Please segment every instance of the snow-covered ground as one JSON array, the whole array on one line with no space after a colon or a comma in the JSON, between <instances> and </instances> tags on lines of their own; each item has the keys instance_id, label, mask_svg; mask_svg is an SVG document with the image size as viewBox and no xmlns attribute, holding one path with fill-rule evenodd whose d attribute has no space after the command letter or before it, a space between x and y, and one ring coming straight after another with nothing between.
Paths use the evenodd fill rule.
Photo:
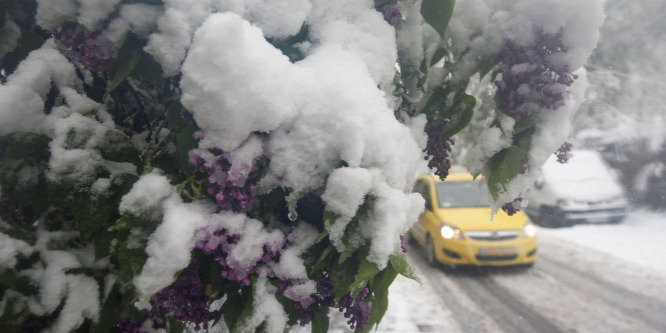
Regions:
<instances>
[{"instance_id":1,"label":"snow-covered ground","mask_svg":"<svg viewBox=\"0 0 666 333\"><path fill-rule=\"evenodd\" d=\"M623 265L635 266L637 270L643 270L650 276L663 276L666 280L666 258L663 254L666 244L666 213L638 210L630 213L624 222L614 225L605 224L599 225L577 225L565 228L553 229L539 228L539 237L545 243L566 243L567 247L574 246L584 251L588 249L591 256L596 256L595 260L608 261L608 267ZM426 284L420 285L416 282L399 276L390 289L390 306L377 332L410 332L461 331L459 325L453 318L453 313L443 303L437 295L437 290ZM335 313L329 332L350 332L344 325L344 318ZM428 327L423 327L426 322Z\"/></svg>"},{"instance_id":2,"label":"snow-covered ground","mask_svg":"<svg viewBox=\"0 0 666 333\"><path fill-rule=\"evenodd\" d=\"M666 213L662 213L639 210L630 213L627 219L616 225L578 225L567 228L553 229L540 228L540 237L561 239L602 252L609 254L616 258L637 264L648 270L656 271L666 278L666 257L662 254L666 248Z\"/></svg>"}]
</instances>

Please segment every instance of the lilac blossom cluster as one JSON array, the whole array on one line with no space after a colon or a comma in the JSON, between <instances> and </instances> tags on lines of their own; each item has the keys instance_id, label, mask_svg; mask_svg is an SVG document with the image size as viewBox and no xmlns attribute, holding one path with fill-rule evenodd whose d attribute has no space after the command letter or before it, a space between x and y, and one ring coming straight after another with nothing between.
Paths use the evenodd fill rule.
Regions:
<instances>
[{"instance_id":1,"label":"lilac blossom cluster","mask_svg":"<svg viewBox=\"0 0 666 333\"><path fill-rule=\"evenodd\" d=\"M521 210L521 204L523 200L522 196L520 195L512 201L504 204L501 209L507 213L507 215L511 216L515 214Z\"/></svg>"},{"instance_id":2,"label":"lilac blossom cluster","mask_svg":"<svg viewBox=\"0 0 666 333\"><path fill-rule=\"evenodd\" d=\"M57 28L52 31L56 44L61 48L61 52L74 61L82 64L92 72L97 72L101 70L107 70L110 68L113 45L110 41L102 37L94 37L94 34L88 33L80 27L73 23L64 23L61 27Z\"/></svg>"},{"instance_id":3,"label":"lilac blossom cluster","mask_svg":"<svg viewBox=\"0 0 666 333\"><path fill-rule=\"evenodd\" d=\"M121 332L126 333L142 333L146 332L140 328L139 324L129 318L123 317L124 318L120 318L116 324L115 328L119 329Z\"/></svg>"},{"instance_id":4,"label":"lilac blossom cluster","mask_svg":"<svg viewBox=\"0 0 666 333\"><path fill-rule=\"evenodd\" d=\"M506 212L509 216L511 216L515 214L519 211L521 210L522 203L523 197L522 199L522 194L519 194L513 201L506 203L502 206L502 210ZM527 160L523 160L522 168L521 172L522 174L526 174L528 170L528 167Z\"/></svg>"},{"instance_id":5,"label":"lilac blossom cluster","mask_svg":"<svg viewBox=\"0 0 666 333\"><path fill-rule=\"evenodd\" d=\"M397 29L399 27L402 21L402 17L399 5L397 0L392 0L383 4L375 9L383 14L384 20Z\"/></svg>"},{"instance_id":6,"label":"lilac blossom cluster","mask_svg":"<svg viewBox=\"0 0 666 333\"><path fill-rule=\"evenodd\" d=\"M300 326L305 326L311 322L314 310L320 308L330 308L334 303L334 289L331 281L329 272L324 272L322 276L317 283L316 290L317 290L311 297L312 301L309 305L305 307L300 303L296 303L296 308L303 311L297 322ZM284 291L286 286L279 287Z\"/></svg>"},{"instance_id":7,"label":"lilac blossom cluster","mask_svg":"<svg viewBox=\"0 0 666 333\"><path fill-rule=\"evenodd\" d=\"M558 149L554 154L557 158L557 162L563 164L567 163L570 157L570 152L572 148L573 144L566 142L564 142Z\"/></svg>"},{"instance_id":8,"label":"lilac blossom cluster","mask_svg":"<svg viewBox=\"0 0 666 333\"><path fill-rule=\"evenodd\" d=\"M230 174L231 164L226 153L218 149L209 149L204 152L201 150L196 149L188 152L189 162L196 167L199 174L206 177L209 184L208 193L214 197L217 204L223 210L232 210L236 212L240 212L246 209L254 200L255 196L254 185L248 184L245 177L251 172L256 170L256 163L251 169L246 171L245 176L235 176ZM201 138L201 133L197 132L197 138Z\"/></svg>"},{"instance_id":9,"label":"lilac blossom cluster","mask_svg":"<svg viewBox=\"0 0 666 333\"><path fill-rule=\"evenodd\" d=\"M362 331L365 330L365 326L370 318L370 312L372 308L372 303L366 302L366 298L369 296L370 292L368 288L364 288L354 299L349 292L342 297L340 299L337 306L341 312L344 312L345 318L350 319L346 322L350 325L351 330L357 328Z\"/></svg>"},{"instance_id":10,"label":"lilac blossom cluster","mask_svg":"<svg viewBox=\"0 0 666 333\"><path fill-rule=\"evenodd\" d=\"M447 122L447 120L434 120L427 123L424 130L428 137L426 147L423 151L428 155L424 158L428 160L428 167L431 169L435 169L435 174L437 175L443 180L448 176L452 161L450 156L455 139L451 137L447 138L442 138L442 133Z\"/></svg>"},{"instance_id":11,"label":"lilac blossom cluster","mask_svg":"<svg viewBox=\"0 0 666 333\"><path fill-rule=\"evenodd\" d=\"M405 244L405 235L401 235L400 238L401 246L401 250L402 248L403 253L407 253L408 251L408 249Z\"/></svg>"},{"instance_id":12,"label":"lilac blossom cluster","mask_svg":"<svg viewBox=\"0 0 666 333\"><path fill-rule=\"evenodd\" d=\"M207 230L202 230L203 236L200 238L195 247L203 251L204 253L212 255L214 259L222 267L221 277L227 280L235 282L243 286L249 286L251 282L251 276L259 273L258 268L254 267L249 269L245 268L232 267L227 260L229 254L233 248L240 241L241 235L229 233L227 229L222 228L211 232ZM280 249L274 250L265 248L265 252L261 259L262 262L267 262L280 253Z\"/></svg>"},{"instance_id":13,"label":"lilac blossom cluster","mask_svg":"<svg viewBox=\"0 0 666 333\"><path fill-rule=\"evenodd\" d=\"M571 73L567 67L550 60L554 54L561 53L565 51L561 41L562 33L554 34L539 33L532 44L524 46L519 45L511 41L506 44L496 56L495 61L502 79L494 82L498 90L496 96L498 105L505 113L514 118L519 119L529 115L544 106L548 109L556 109L564 105L568 87L573 83L577 76Z\"/></svg>"},{"instance_id":14,"label":"lilac blossom cluster","mask_svg":"<svg viewBox=\"0 0 666 333\"><path fill-rule=\"evenodd\" d=\"M153 302L153 306L147 315L148 319L152 321L154 326L160 326L164 324L164 320L159 312L159 308L163 309L172 314L177 321L187 323L191 323L195 324L194 330L208 329L208 322L215 320L219 316L219 311L208 311L210 298L205 294L205 284L199 278L197 274L198 266L196 263L192 263L182 271L176 281L156 294Z\"/></svg>"}]
</instances>

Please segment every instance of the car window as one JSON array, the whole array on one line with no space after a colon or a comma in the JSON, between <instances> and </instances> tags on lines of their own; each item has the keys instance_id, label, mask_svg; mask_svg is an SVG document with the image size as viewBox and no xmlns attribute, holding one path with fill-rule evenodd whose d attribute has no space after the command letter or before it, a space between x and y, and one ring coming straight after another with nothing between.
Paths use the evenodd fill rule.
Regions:
<instances>
[{"instance_id":1,"label":"car window","mask_svg":"<svg viewBox=\"0 0 666 333\"><path fill-rule=\"evenodd\" d=\"M412 191L412 192L417 193L421 193L422 187L424 183L420 180L417 180L414 185Z\"/></svg>"},{"instance_id":2,"label":"car window","mask_svg":"<svg viewBox=\"0 0 666 333\"><path fill-rule=\"evenodd\" d=\"M438 182L436 185L436 189L438 201L438 207L443 208L472 207L489 207L489 197L487 189L483 184L478 181L450 181L448 182Z\"/></svg>"},{"instance_id":3,"label":"car window","mask_svg":"<svg viewBox=\"0 0 666 333\"><path fill-rule=\"evenodd\" d=\"M421 194L425 200L425 206L427 210L432 211L432 202L430 196L430 185L428 184L424 184L424 186L421 192Z\"/></svg>"}]
</instances>

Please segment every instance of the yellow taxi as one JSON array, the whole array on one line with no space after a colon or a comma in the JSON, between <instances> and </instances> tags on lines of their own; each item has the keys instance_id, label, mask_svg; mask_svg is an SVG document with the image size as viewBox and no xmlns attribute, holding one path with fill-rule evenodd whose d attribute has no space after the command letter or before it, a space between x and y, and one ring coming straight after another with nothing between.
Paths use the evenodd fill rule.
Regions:
<instances>
[{"instance_id":1,"label":"yellow taxi","mask_svg":"<svg viewBox=\"0 0 666 333\"><path fill-rule=\"evenodd\" d=\"M426 249L428 263L432 265L440 263L450 266L463 265L487 265L492 266L521 265L530 266L535 262L537 255L537 246L536 227L522 211L510 216L500 210L491 220L491 210L486 186L467 172L451 173L443 182L436 175L424 174L419 176L415 182L414 191L422 194L426 202L426 208L409 232L410 237Z\"/></svg>"}]
</instances>

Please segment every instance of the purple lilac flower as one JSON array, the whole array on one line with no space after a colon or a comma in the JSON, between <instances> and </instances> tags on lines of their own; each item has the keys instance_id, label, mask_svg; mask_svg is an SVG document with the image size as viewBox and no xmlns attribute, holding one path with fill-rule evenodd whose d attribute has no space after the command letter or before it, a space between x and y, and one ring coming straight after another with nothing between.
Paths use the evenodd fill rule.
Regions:
<instances>
[{"instance_id":1,"label":"purple lilac flower","mask_svg":"<svg viewBox=\"0 0 666 333\"><path fill-rule=\"evenodd\" d=\"M194 124L195 122L192 113L184 107L182 107L181 110L181 114L183 118L186 122L190 124ZM194 133L195 138L200 139L204 138L201 131L198 131ZM201 134L201 138L197 137L197 133L199 133ZM180 93L182 94L182 90Z\"/></svg>"},{"instance_id":2,"label":"purple lilac flower","mask_svg":"<svg viewBox=\"0 0 666 333\"><path fill-rule=\"evenodd\" d=\"M428 160L429 158L428 167L435 170L435 174L439 176L443 180L448 176L452 161L450 157L452 146L455 142L454 138L442 138L441 135L447 122L446 120L434 120L427 123L424 130L428 137L426 147L423 151L428 155L424 158Z\"/></svg>"},{"instance_id":3,"label":"purple lilac flower","mask_svg":"<svg viewBox=\"0 0 666 333\"><path fill-rule=\"evenodd\" d=\"M554 154L555 154L557 158L557 162L563 164L567 163L570 157L570 152L572 148L573 144L566 142L564 142L561 146Z\"/></svg>"},{"instance_id":4,"label":"purple lilac flower","mask_svg":"<svg viewBox=\"0 0 666 333\"><path fill-rule=\"evenodd\" d=\"M383 4L376 8L376 10L382 13L385 21L396 28L400 25L402 21L402 17L399 6L397 0L392 0Z\"/></svg>"},{"instance_id":5,"label":"purple lilac flower","mask_svg":"<svg viewBox=\"0 0 666 333\"><path fill-rule=\"evenodd\" d=\"M402 248L403 253L407 253L408 252L408 248L406 246L404 242L405 238L405 236L403 235L400 236L401 246L401 250Z\"/></svg>"},{"instance_id":6,"label":"purple lilac flower","mask_svg":"<svg viewBox=\"0 0 666 333\"><path fill-rule=\"evenodd\" d=\"M513 202L506 203L502 206L502 210L503 210L510 216L511 216L517 213L521 208L521 204L523 199L521 195L519 195L519 196L512 201Z\"/></svg>"},{"instance_id":7,"label":"purple lilac flower","mask_svg":"<svg viewBox=\"0 0 666 333\"><path fill-rule=\"evenodd\" d=\"M345 295L339 300L338 305L340 312L344 312L345 318L350 319L346 322L350 325L351 330L357 328L360 330L364 330L366 325L370 318L369 314L373 304L364 300L369 296L369 288L364 288L354 299L349 293Z\"/></svg>"},{"instance_id":8,"label":"purple lilac flower","mask_svg":"<svg viewBox=\"0 0 666 333\"><path fill-rule=\"evenodd\" d=\"M163 309L172 314L177 321L187 323L193 323L197 331L202 328L208 330L208 322L216 319L219 315L219 311L209 311L208 308L210 299L205 293L205 283L202 283L197 274L198 265L193 263L183 270L176 281L156 294L153 302L153 306L148 314L148 318L152 320L154 325L158 326L163 324L164 320L159 315L159 308Z\"/></svg>"},{"instance_id":9,"label":"purple lilac flower","mask_svg":"<svg viewBox=\"0 0 666 333\"><path fill-rule=\"evenodd\" d=\"M101 36L97 36L93 33L89 33L84 30L79 28L76 24L71 22L64 24L60 27L52 31L56 43L64 54L74 61L82 64L92 72L97 72L101 70L109 70L111 62L111 57L114 47L113 43Z\"/></svg>"},{"instance_id":10,"label":"purple lilac flower","mask_svg":"<svg viewBox=\"0 0 666 333\"><path fill-rule=\"evenodd\" d=\"M311 322L312 316L315 309L325 308L327 309L334 304L334 289L331 281L329 272L324 272L322 276L317 283L317 289L316 293L312 295L314 302L304 309L303 309L299 303L296 303L296 308L303 311L297 322L301 326L305 326ZM285 291L286 287L281 290Z\"/></svg>"},{"instance_id":11,"label":"purple lilac flower","mask_svg":"<svg viewBox=\"0 0 666 333\"><path fill-rule=\"evenodd\" d=\"M528 166L527 159L523 159L522 167L521 172L523 174L527 174L528 168Z\"/></svg>"},{"instance_id":12,"label":"purple lilac flower","mask_svg":"<svg viewBox=\"0 0 666 333\"><path fill-rule=\"evenodd\" d=\"M240 212L248 208L254 200L255 196L254 185L248 184L245 177L251 172L257 169L256 164L252 165L245 173L230 175L231 165L225 153L216 149L209 149L207 156L213 156L213 160L204 158L202 151L196 149L188 152L189 162L197 168L198 172L201 177L206 177L209 183L208 192L215 200L219 207L223 210L231 210ZM202 138L203 134L198 132L195 138Z\"/></svg>"},{"instance_id":13,"label":"purple lilac flower","mask_svg":"<svg viewBox=\"0 0 666 333\"><path fill-rule=\"evenodd\" d=\"M241 236L237 234L232 234L227 230L222 228L214 231L203 229L199 231L199 240L196 244L195 247L213 256L215 261L221 266L221 277L227 280L235 282L243 286L249 286L251 283L251 277L260 273L258 266L260 263L266 264L279 261L280 256L282 252L282 248L273 248L264 244L263 255L252 265L246 266L246 268L241 268L230 265L227 259L234 247L239 243Z\"/></svg>"},{"instance_id":14,"label":"purple lilac flower","mask_svg":"<svg viewBox=\"0 0 666 333\"><path fill-rule=\"evenodd\" d=\"M503 79L494 82L497 88L496 98L500 109L513 118L520 119L540 110L543 105L548 109L557 109L565 104L565 99L568 93L567 88L573 83L577 76L571 73L568 68L552 61L554 54L565 52L561 39L562 33L554 34L539 33L532 44L524 46L509 41L497 55L495 60Z\"/></svg>"},{"instance_id":15,"label":"purple lilac flower","mask_svg":"<svg viewBox=\"0 0 666 333\"><path fill-rule=\"evenodd\" d=\"M146 332L140 329L140 325L136 322L128 318L124 317L119 319L115 327L119 329L121 332L126 333L143 333Z\"/></svg>"}]
</instances>

